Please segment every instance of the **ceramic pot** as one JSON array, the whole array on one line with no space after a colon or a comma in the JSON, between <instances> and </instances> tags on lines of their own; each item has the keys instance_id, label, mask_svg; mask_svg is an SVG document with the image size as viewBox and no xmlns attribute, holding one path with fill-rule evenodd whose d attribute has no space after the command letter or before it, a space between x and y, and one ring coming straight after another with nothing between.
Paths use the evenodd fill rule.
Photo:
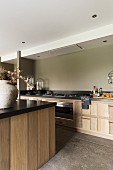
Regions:
<instances>
[{"instance_id":1,"label":"ceramic pot","mask_svg":"<svg viewBox=\"0 0 113 170\"><path fill-rule=\"evenodd\" d=\"M13 107L13 106L16 101L18 95L18 91L16 86L9 84L10 83L6 80L0 80L0 109L3 109Z\"/></svg>"}]
</instances>

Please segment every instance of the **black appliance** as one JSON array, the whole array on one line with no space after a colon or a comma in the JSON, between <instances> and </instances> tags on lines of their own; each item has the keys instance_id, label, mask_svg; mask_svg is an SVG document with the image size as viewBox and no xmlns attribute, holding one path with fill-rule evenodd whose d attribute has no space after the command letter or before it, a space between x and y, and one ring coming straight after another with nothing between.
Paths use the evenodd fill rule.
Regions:
<instances>
[{"instance_id":1,"label":"black appliance","mask_svg":"<svg viewBox=\"0 0 113 170\"><path fill-rule=\"evenodd\" d=\"M55 116L58 117L69 119L73 119L73 103L61 102L57 102L57 104L55 108Z\"/></svg>"}]
</instances>

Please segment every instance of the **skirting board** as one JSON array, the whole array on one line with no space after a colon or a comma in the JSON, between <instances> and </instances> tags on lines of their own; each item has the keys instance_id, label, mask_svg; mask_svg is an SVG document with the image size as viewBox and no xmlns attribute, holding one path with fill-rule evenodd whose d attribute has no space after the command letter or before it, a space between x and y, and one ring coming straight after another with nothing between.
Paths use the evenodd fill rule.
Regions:
<instances>
[{"instance_id":1,"label":"skirting board","mask_svg":"<svg viewBox=\"0 0 113 170\"><path fill-rule=\"evenodd\" d=\"M113 135L100 133L98 132L90 131L90 132L86 130L84 130L80 128L79 128L74 129L78 132L90 135L93 135L94 136L103 138L113 140Z\"/></svg>"}]
</instances>

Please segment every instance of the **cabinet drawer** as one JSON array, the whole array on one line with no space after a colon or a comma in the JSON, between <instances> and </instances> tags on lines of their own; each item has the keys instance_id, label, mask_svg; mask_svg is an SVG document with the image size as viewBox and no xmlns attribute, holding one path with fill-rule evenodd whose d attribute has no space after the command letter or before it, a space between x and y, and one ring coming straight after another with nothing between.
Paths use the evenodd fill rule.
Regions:
<instances>
[{"instance_id":1,"label":"cabinet drawer","mask_svg":"<svg viewBox=\"0 0 113 170\"><path fill-rule=\"evenodd\" d=\"M82 115L88 116L86 115L90 116L90 112L91 106L89 104L89 109L82 109Z\"/></svg>"},{"instance_id":2,"label":"cabinet drawer","mask_svg":"<svg viewBox=\"0 0 113 170\"><path fill-rule=\"evenodd\" d=\"M90 130L90 117L82 117L82 128L85 130Z\"/></svg>"}]
</instances>

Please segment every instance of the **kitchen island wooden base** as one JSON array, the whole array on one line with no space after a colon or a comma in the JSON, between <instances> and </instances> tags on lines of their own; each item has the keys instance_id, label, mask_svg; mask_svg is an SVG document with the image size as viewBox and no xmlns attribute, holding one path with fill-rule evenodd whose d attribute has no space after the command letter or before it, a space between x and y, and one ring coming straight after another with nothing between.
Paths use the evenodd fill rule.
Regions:
<instances>
[{"instance_id":1,"label":"kitchen island wooden base","mask_svg":"<svg viewBox=\"0 0 113 170\"><path fill-rule=\"evenodd\" d=\"M55 109L54 107L50 107L44 109L18 115L2 119L0 119L0 170L36 170L40 167L52 157L54 156L55 152Z\"/></svg>"}]
</instances>

